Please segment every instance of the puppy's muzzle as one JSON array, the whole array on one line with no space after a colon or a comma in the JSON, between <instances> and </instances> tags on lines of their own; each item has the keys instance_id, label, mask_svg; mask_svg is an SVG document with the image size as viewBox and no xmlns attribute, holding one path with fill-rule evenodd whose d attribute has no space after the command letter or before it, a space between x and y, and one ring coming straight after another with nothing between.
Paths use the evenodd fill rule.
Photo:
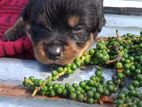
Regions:
<instances>
[{"instance_id":1,"label":"puppy's muzzle","mask_svg":"<svg viewBox=\"0 0 142 107\"><path fill-rule=\"evenodd\" d=\"M54 45L46 47L45 52L47 56L50 60L56 60L60 59L63 53L63 49L62 46L58 45Z\"/></svg>"}]
</instances>

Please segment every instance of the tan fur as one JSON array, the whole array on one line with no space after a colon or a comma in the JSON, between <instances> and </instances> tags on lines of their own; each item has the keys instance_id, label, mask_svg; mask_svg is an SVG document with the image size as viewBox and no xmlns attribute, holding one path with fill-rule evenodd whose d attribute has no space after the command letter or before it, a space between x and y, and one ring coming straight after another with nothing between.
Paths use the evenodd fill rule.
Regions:
<instances>
[{"instance_id":1,"label":"tan fur","mask_svg":"<svg viewBox=\"0 0 142 107\"><path fill-rule=\"evenodd\" d=\"M92 34L90 34L90 38L89 39L86 43L83 48L77 46L73 41L69 40L68 41L68 45L64 48L64 52L63 55L60 59L54 61L49 59L45 53L44 49L44 45L43 43L44 41L41 42L35 46L33 43L34 47L35 56L37 59L37 60L44 64L52 64L54 63L62 65L69 63L72 63L75 58L82 55L85 51L86 52L89 47L93 44L94 40L93 36L94 38L94 35Z\"/></svg>"},{"instance_id":2,"label":"tan fur","mask_svg":"<svg viewBox=\"0 0 142 107\"><path fill-rule=\"evenodd\" d=\"M68 24L70 27L74 27L79 24L80 18L79 16L70 16L68 19Z\"/></svg>"}]
</instances>

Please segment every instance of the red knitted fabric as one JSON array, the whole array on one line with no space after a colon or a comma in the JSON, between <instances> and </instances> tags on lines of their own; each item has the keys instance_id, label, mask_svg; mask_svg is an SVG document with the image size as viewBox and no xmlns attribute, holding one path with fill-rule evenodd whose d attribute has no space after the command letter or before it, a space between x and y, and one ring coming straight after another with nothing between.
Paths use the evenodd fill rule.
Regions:
<instances>
[{"instance_id":1,"label":"red knitted fabric","mask_svg":"<svg viewBox=\"0 0 142 107\"><path fill-rule=\"evenodd\" d=\"M0 57L11 57L28 58L34 58L34 56L33 52L32 45L28 37L27 36L23 38L17 40L13 42L8 41L8 42L2 40L3 35L6 30L13 25L19 16L19 15L23 9L26 4L27 4L28 0L0 0Z\"/></svg>"}]
</instances>

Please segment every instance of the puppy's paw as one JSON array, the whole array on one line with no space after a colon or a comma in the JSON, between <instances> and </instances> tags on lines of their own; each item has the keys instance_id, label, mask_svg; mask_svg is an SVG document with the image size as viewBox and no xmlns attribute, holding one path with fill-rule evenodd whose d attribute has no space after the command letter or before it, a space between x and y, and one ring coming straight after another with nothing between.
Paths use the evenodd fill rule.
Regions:
<instances>
[{"instance_id":1,"label":"puppy's paw","mask_svg":"<svg viewBox=\"0 0 142 107\"><path fill-rule=\"evenodd\" d=\"M8 29L5 33L3 37L3 40L8 41L14 41L21 37L25 35L25 32L22 30L20 31L11 27L11 28Z\"/></svg>"}]
</instances>

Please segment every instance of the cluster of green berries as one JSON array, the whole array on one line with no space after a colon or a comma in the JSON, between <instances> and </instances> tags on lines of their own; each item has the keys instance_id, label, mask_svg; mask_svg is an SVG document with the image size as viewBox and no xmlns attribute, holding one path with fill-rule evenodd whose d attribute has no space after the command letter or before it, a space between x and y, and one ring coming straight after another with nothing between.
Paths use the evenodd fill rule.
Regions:
<instances>
[{"instance_id":1,"label":"cluster of green berries","mask_svg":"<svg viewBox=\"0 0 142 107\"><path fill-rule=\"evenodd\" d=\"M98 42L96 46L96 51L93 57L94 60L93 61L94 64L97 65L95 64L100 65L104 64L110 60L109 49L107 47L107 42L106 42L102 40L103 41Z\"/></svg>"},{"instance_id":2,"label":"cluster of green berries","mask_svg":"<svg viewBox=\"0 0 142 107\"><path fill-rule=\"evenodd\" d=\"M98 103L103 96L110 96L114 93L118 93L119 91L123 91L119 93L117 98L115 99L114 104L118 107L142 107L141 105L142 93L138 90L142 85L142 33L141 31L139 36L135 35L129 33L120 37L113 37L105 38L97 43L96 48L91 49L82 56L75 59L73 63L65 65L62 67L60 67L56 70L52 71L51 76L49 76L47 80L37 79L32 76L28 78L25 78L23 82L24 86L29 90L35 91L34 92L33 96L37 93L43 95L45 95L49 97L54 97L56 96L69 99L87 103L92 104ZM56 80L57 80L64 75L68 75L73 74L75 70L81 66L85 65L89 65L87 64L91 64L95 66L99 66L96 71L94 75L88 80L81 81L78 83L68 84L70 83L63 84L57 83ZM102 67L106 66L104 67L110 67L115 69L114 75L111 80L105 81L104 77L103 76L103 71ZM125 80L126 78L130 78L132 80L130 84L128 85ZM123 90L124 86L127 89L124 92ZM127 87L124 85L127 84Z\"/></svg>"},{"instance_id":3,"label":"cluster of green berries","mask_svg":"<svg viewBox=\"0 0 142 107\"><path fill-rule=\"evenodd\" d=\"M95 76L91 76L89 80L80 81L79 83L75 83L71 84L67 83L63 85L63 84L58 83L54 82L48 82L44 85L43 85L45 81L41 79L36 79L32 76L27 79L26 77L23 83L26 88L33 90L37 87L41 87L41 88L38 92L38 94L45 95L49 97L56 97L56 96L64 98L68 98L72 100L76 100L80 102L85 102L90 104L94 104L99 102L100 98L103 96L109 96L113 93L116 93L117 89L118 91L117 85L112 82L114 81L108 81L107 84L104 80L103 75L103 70L100 68L98 68L95 73Z\"/></svg>"},{"instance_id":4,"label":"cluster of green berries","mask_svg":"<svg viewBox=\"0 0 142 107\"><path fill-rule=\"evenodd\" d=\"M138 90L134 89L130 89L128 90L123 90L118 96L117 101L116 99L114 103L118 106L116 107L142 107L142 100L141 102L142 98L142 92L141 94ZM131 86L130 86L131 88L133 87Z\"/></svg>"}]
</instances>

